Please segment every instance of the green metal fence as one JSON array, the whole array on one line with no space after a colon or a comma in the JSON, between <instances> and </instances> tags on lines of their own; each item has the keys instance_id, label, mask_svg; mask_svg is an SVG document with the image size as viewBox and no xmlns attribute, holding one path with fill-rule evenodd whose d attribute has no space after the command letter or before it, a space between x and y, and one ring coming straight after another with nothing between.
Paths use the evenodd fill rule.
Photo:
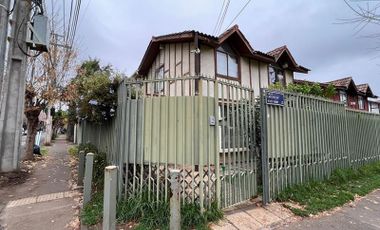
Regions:
<instances>
[{"instance_id":1,"label":"green metal fence","mask_svg":"<svg viewBox=\"0 0 380 230\"><path fill-rule=\"evenodd\" d=\"M334 170L340 168L356 167L371 162L380 160L380 115L348 110L343 104L327 100L301 95L262 89L261 96L262 130L262 159L263 181L263 203L265 204L276 197L285 188L294 184L298 184L313 180L320 180L329 177Z\"/></svg>"},{"instance_id":2,"label":"green metal fence","mask_svg":"<svg viewBox=\"0 0 380 230\"><path fill-rule=\"evenodd\" d=\"M82 138L78 138L83 142L90 142L109 155L109 161L119 166L120 171L119 182L119 195L127 196L138 193L148 191L152 199L162 199L166 200L170 198L170 187L169 169L174 168L180 169L181 198L183 202L198 202L202 208L216 201L222 207L227 207L249 199L257 194L257 178L254 123L254 95L252 90L230 82L203 77L187 77L156 80L141 80L124 82L118 89L118 108L116 118L105 124L99 125L83 122L81 129Z\"/></svg>"}]
</instances>

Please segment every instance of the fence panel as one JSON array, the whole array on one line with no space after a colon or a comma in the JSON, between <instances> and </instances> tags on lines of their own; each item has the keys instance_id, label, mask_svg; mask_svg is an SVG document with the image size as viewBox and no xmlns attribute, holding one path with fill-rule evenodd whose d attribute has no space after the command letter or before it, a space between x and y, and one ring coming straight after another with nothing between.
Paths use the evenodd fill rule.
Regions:
<instances>
[{"instance_id":1,"label":"fence panel","mask_svg":"<svg viewBox=\"0 0 380 230\"><path fill-rule=\"evenodd\" d=\"M263 198L263 202L267 203L275 197L288 186L307 182L311 180L320 180L329 177L334 170L340 168L357 167L380 159L378 146L380 138L379 134L380 116L363 112L347 110L343 104L319 98L283 92L272 91L263 89L261 93L262 135Z\"/></svg>"},{"instance_id":2,"label":"fence panel","mask_svg":"<svg viewBox=\"0 0 380 230\"><path fill-rule=\"evenodd\" d=\"M170 182L169 169L175 168L180 170L181 198L182 202L198 202L202 208L216 202L223 208L246 200L257 194L257 178L256 156L254 142L254 104L253 91L239 85L224 81L202 77L187 77L170 79L129 81L121 85L118 91L118 109L116 118L106 124L98 125L83 122L82 129L82 142L90 142L96 145L99 150L107 152L115 165L119 165L120 170L119 183L119 195L128 196L147 192L152 200L168 200L170 196Z\"/></svg>"}]
</instances>

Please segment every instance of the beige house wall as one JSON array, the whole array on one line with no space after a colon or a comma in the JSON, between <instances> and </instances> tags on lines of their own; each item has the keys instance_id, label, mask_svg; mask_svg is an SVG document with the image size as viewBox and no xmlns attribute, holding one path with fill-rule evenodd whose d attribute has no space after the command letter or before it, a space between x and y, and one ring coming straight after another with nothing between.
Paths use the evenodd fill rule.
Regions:
<instances>
[{"instance_id":1,"label":"beige house wall","mask_svg":"<svg viewBox=\"0 0 380 230\"><path fill-rule=\"evenodd\" d=\"M164 66L164 77L167 78L183 77L188 76L195 76L195 53L190 51L195 50L195 46L193 42L187 42L183 43L177 43L163 44L148 73L148 79L154 79L157 71L162 66ZM244 57L240 57L240 85L253 89L255 97L259 96L260 92L260 88L266 88L269 86L268 65L269 64ZM215 51L213 47L201 44L200 49L200 75L213 78L216 74ZM189 92L194 90L190 83L185 82L183 86L179 85L175 86L165 82L165 92L170 91L170 95L174 95L175 91L178 95L181 89L185 89L183 95L189 95ZM293 83L294 75L292 71L286 69L285 74L287 84ZM221 80L231 82L238 82L238 80L227 79L217 77ZM211 91L212 88L207 89ZM203 88L204 92L207 90Z\"/></svg>"},{"instance_id":2,"label":"beige house wall","mask_svg":"<svg viewBox=\"0 0 380 230\"><path fill-rule=\"evenodd\" d=\"M195 55L190 51L195 49L193 42L188 42L184 43L175 43L165 44L161 45L160 50L155 59L148 73L148 79L154 79L157 70L163 65L164 67L164 78L171 78L185 76L194 76L195 72L195 64L194 66L195 60Z\"/></svg>"},{"instance_id":3,"label":"beige house wall","mask_svg":"<svg viewBox=\"0 0 380 230\"><path fill-rule=\"evenodd\" d=\"M294 75L293 71L289 70L285 70L285 74L286 84L288 85L293 83L294 81Z\"/></svg>"}]
</instances>

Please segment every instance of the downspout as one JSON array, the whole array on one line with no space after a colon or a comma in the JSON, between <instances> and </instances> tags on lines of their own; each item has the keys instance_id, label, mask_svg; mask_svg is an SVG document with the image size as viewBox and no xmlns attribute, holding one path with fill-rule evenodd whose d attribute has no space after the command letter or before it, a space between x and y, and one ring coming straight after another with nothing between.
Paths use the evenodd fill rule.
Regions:
<instances>
[{"instance_id":1,"label":"downspout","mask_svg":"<svg viewBox=\"0 0 380 230\"><path fill-rule=\"evenodd\" d=\"M195 73L196 77L199 77L200 75L200 53L199 40L199 36L197 32L195 32L194 40L195 52L194 51L195 59ZM197 80L195 80L195 93L198 94L199 90L199 81Z\"/></svg>"},{"instance_id":2,"label":"downspout","mask_svg":"<svg viewBox=\"0 0 380 230\"><path fill-rule=\"evenodd\" d=\"M262 87L261 82L261 68L260 61L258 61L258 69L259 83L259 89L263 88Z\"/></svg>"}]
</instances>

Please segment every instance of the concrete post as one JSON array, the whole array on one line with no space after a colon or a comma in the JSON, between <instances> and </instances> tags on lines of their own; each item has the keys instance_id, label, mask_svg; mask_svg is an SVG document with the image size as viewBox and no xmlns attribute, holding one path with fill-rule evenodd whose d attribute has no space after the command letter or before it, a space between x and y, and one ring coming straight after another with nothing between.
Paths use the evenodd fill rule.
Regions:
<instances>
[{"instance_id":1,"label":"concrete post","mask_svg":"<svg viewBox=\"0 0 380 230\"><path fill-rule=\"evenodd\" d=\"M178 180L179 175L180 171L179 169L171 169L170 172L172 197L170 199L170 230L178 230L182 227L181 226L180 201L179 196L180 188Z\"/></svg>"},{"instance_id":2,"label":"concrete post","mask_svg":"<svg viewBox=\"0 0 380 230\"><path fill-rule=\"evenodd\" d=\"M8 32L9 18L9 14L6 10L10 11L10 0L0 0L0 4L5 8L1 9L0 10L0 95L2 91L3 90L1 86L3 81L5 61L6 53L7 38Z\"/></svg>"},{"instance_id":3,"label":"concrete post","mask_svg":"<svg viewBox=\"0 0 380 230\"><path fill-rule=\"evenodd\" d=\"M86 156L85 168L84 183L84 188L83 197L84 195L83 202L83 206L88 203L91 199L91 194L92 180L93 164L94 154L92 153L88 153Z\"/></svg>"},{"instance_id":4,"label":"concrete post","mask_svg":"<svg viewBox=\"0 0 380 230\"><path fill-rule=\"evenodd\" d=\"M73 142L74 144L78 144L77 141L77 126L75 123L74 127L73 132L74 130L73 137Z\"/></svg>"},{"instance_id":5,"label":"concrete post","mask_svg":"<svg viewBox=\"0 0 380 230\"><path fill-rule=\"evenodd\" d=\"M78 178L77 185L79 186L83 186L84 173L85 169L85 153L82 149L82 151L79 151L79 157L78 174Z\"/></svg>"},{"instance_id":6,"label":"concrete post","mask_svg":"<svg viewBox=\"0 0 380 230\"><path fill-rule=\"evenodd\" d=\"M1 83L0 106L0 171L10 171L18 169L21 150L21 132L24 109L25 86L26 72L26 56L19 47L27 51L26 42L25 43L27 31L26 20L22 20L28 17L31 10L31 5L30 0L18 0L15 4L15 8L13 12L14 23L13 23L9 45L7 64L7 71Z\"/></svg>"},{"instance_id":7,"label":"concrete post","mask_svg":"<svg viewBox=\"0 0 380 230\"><path fill-rule=\"evenodd\" d=\"M104 190L103 211L103 230L115 230L116 224L116 203L117 181L117 166L107 166L105 169L104 186Z\"/></svg>"}]
</instances>

